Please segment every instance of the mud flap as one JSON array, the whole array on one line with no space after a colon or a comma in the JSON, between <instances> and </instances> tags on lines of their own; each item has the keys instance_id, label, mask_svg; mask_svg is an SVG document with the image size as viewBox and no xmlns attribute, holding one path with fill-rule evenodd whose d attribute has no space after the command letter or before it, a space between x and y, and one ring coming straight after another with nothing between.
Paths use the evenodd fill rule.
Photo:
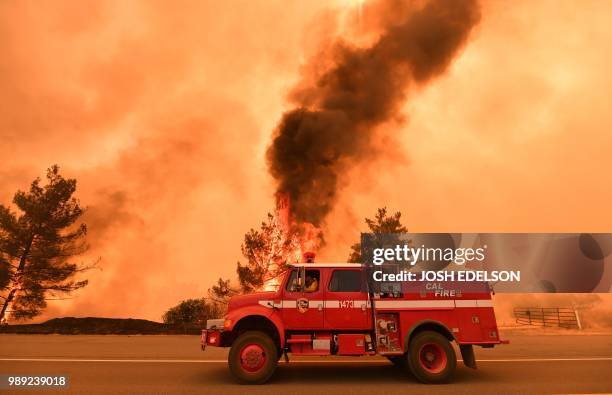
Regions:
<instances>
[{"instance_id":1,"label":"mud flap","mask_svg":"<svg viewBox=\"0 0 612 395\"><path fill-rule=\"evenodd\" d=\"M460 350L464 365L470 368L475 369L477 368L476 363L475 355L474 353L473 346L471 345L460 345Z\"/></svg>"}]
</instances>

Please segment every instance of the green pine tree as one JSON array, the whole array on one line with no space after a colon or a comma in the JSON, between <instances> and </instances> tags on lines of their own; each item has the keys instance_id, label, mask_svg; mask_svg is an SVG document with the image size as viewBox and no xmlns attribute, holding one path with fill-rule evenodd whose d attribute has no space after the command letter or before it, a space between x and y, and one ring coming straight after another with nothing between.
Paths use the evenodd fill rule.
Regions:
<instances>
[{"instance_id":1,"label":"green pine tree","mask_svg":"<svg viewBox=\"0 0 612 395\"><path fill-rule=\"evenodd\" d=\"M0 286L2 307L0 311L0 320L5 323L10 319L29 319L39 315L46 306L46 300L50 297L64 296L87 285L87 280L76 281L74 278L77 273L92 268L70 262L72 258L88 249L85 242L86 228L85 224L75 225L83 212L78 200L73 197L76 187L76 179L64 179L59 173L59 167L55 165L47 170L46 185L41 185L40 177L33 181L28 192L18 191L14 196L13 203L21 213L16 213L4 205L0 205Z\"/></svg>"},{"instance_id":2,"label":"green pine tree","mask_svg":"<svg viewBox=\"0 0 612 395\"><path fill-rule=\"evenodd\" d=\"M378 209L374 219L364 218L370 233L381 234L400 233L404 233L408 232L407 228L401 223L401 212L397 212L392 215L388 215L386 206ZM359 242L352 245L350 253L348 258L348 262L355 263L361 263L361 243Z\"/></svg>"}]
</instances>

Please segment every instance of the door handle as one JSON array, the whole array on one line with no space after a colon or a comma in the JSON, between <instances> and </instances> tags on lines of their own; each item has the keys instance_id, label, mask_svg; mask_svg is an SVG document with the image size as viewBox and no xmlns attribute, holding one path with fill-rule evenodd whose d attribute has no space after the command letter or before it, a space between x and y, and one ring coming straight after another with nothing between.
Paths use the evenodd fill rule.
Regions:
<instances>
[{"instance_id":1,"label":"door handle","mask_svg":"<svg viewBox=\"0 0 612 395\"><path fill-rule=\"evenodd\" d=\"M362 304L361 307L362 311L364 311L365 313L366 309L366 304Z\"/></svg>"},{"instance_id":2,"label":"door handle","mask_svg":"<svg viewBox=\"0 0 612 395\"><path fill-rule=\"evenodd\" d=\"M323 309L323 304L318 304L317 308L318 306L318 311L322 311Z\"/></svg>"}]
</instances>

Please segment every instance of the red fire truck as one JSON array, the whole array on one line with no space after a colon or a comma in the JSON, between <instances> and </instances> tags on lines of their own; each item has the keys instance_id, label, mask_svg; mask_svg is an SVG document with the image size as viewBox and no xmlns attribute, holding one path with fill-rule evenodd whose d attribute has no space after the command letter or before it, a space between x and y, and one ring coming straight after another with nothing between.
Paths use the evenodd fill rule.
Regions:
<instances>
[{"instance_id":1,"label":"red fire truck","mask_svg":"<svg viewBox=\"0 0 612 395\"><path fill-rule=\"evenodd\" d=\"M331 355L349 356L382 355L397 365L406 366L422 383L439 383L448 381L455 371L457 358L452 343L456 341L465 366L476 368L473 346L491 347L504 342L500 340L491 299L491 293L487 284L459 288L457 283L415 283L411 282L381 283L375 287L367 280L370 275L367 267L357 264L324 264L306 263L293 265L279 277L277 290L233 297L229 303L227 315L223 319L209 320L201 336L201 346L231 347L228 359L230 371L241 384L263 384L273 375L279 359L284 356L288 363L288 355L326 356Z\"/></svg>"}]
</instances>

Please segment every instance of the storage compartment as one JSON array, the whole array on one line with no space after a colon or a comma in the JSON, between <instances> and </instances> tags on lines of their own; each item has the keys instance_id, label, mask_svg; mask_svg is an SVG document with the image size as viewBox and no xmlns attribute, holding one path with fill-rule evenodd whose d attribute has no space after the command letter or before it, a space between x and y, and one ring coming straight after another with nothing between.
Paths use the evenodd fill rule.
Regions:
<instances>
[{"instance_id":1,"label":"storage compartment","mask_svg":"<svg viewBox=\"0 0 612 395\"><path fill-rule=\"evenodd\" d=\"M379 353L387 353L396 354L402 352L401 345L398 314L389 313L387 314L378 314L376 318L376 337L377 349Z\"/></svg>"},{"instance_id":2,"label":"storage compartment","mask_svg":"<svg viewBox=\"0 0 612 395\"><path fill-rule=\"evenodd\" d=\"M315 338L311 335L292 335L287 341L291 353L295 355L317 355L319 356L331 354L331 335L317 335Z\"/></svg>"},{"instance_id":3,"label":"storage compartment","mask_svg":"<svg viewBox=\"0 0 612 395\"><path fill-rule=\"evenodd\" d=\"M365 334L338 334L337 339L338 355L363 355L366 353L365 340Z\"/></svg>"}]
</instances>

